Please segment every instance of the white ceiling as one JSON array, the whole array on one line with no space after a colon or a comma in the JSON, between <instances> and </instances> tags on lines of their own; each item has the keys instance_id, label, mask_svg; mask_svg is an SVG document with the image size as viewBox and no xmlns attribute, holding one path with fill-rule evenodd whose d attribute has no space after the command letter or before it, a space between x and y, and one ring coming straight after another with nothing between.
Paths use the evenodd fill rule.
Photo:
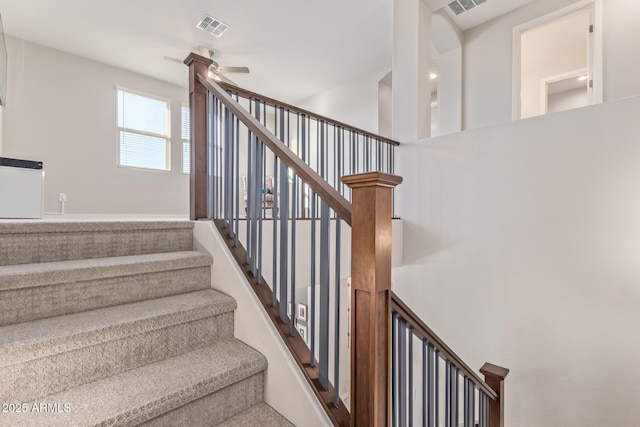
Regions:
<instances>
[{"instance_id":1,"label":"white ceiling","mask_svg":"<svg viewBox=\"0 0 640 427\"><path fill-rule=\"evenodd\" d=\"M239 85L288 102L297 102L367 72L391 67L392 33L392 0L305 0L115 0L99 1L77 0L0 0L0 9L6 33L27 40L113 65L180 85L186 85L186 66L162 59L166 55L182 59L199 45L207 46L215 51L217 61L223 66L247 66L252 70L250 75L229 74ZM464 30L533 0L489 0L485 4L454 19ZM209 14L230 25L230 29L219 39L194 27L204 14ZM442 0L423 0L438 3Z\"/></svg>"}]
</instances>

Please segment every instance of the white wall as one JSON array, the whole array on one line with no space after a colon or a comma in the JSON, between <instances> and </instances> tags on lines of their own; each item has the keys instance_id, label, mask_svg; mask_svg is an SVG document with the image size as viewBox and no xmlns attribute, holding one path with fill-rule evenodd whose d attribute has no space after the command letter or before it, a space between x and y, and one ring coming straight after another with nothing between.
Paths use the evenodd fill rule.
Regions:
<instances>
[{"instance_id":1,"label":"white wall","mask_svg":"<svg viewBox=\"0 0 640 427\"><path fill-rule=\"evenodd\" d=\"M299 107L373 133L378 133L378 82L390 71L390 66L382 69L373 71L346 82L336 87L327 90L313 97L297 103Z\"/></svg>"},{"instance_id":2,"label":"white wall","mask_svg":"<svg viewBox=\"0 0 640 427\"><path fill-rule=\"evenodd\" d=\"M548 96L548 112L551 113L558 112L581 107L588 105L587 89L583 88L574 89L556 93Z\"/></svg>"},{"instance_id":3,"label":"white wall","mask_svg":"<svg viewBox=\"0 0 640 427\"><path fill-rule=\"evenodd\" d=\"M397 169L406 179L397 189L397 210L404 221L404 266L394 270L394 289L475 370L487 360L512 369L506 383L506 426L629 426L638 424L640 371L636 368L640 355L637 327L640 322L640 238L640 145L639 98L632 98L399 146Z\"/></svg>"},{"instance_id":4,"label":"white wall","mask_svg":"<svg viewBox=\"0 0 640 427\"><path fill-rule=\"evenodd\" d=\"M7 41L8 51L8 71L7 106L4 112L4 156L43 161L46 175L45 184L45 212L59 212L59 192L67 193L66 212L74 214L157 214L188 215L189 176L181 174L182 150L180 136L180 103L188 101L188 90L127 71L21 40L9 37ZM117 167L117 120L116 85L122 86L171 99L172 160L170 172L148 171Z\"/></svg>"},{"instance_id":5,"label":"white wall","mask_svg":"<svg viewBox=\"0 0 640 427\"><path fill-rule=\"evenodd\" d=\"M511 121L512 112L512 31L514 27L574 3L577 0L538 0L512 12L464 32L464 53L463 94L464 100L463 129L472 129ZM640 94L640 81L636 78L640 67L640 56L632 53L637 51L637 41L640 37L640 29L637 25L640 14L640 5L634 0L604 0L603 4L604 36L604 85L605 101L610 101Z\"/></svg>"}]
</instances>

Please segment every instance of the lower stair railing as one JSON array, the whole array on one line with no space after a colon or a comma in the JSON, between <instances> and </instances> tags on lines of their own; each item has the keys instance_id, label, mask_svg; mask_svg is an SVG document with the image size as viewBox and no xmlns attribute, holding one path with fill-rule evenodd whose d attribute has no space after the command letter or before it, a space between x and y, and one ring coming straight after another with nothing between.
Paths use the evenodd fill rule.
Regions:
<instances>
[{"instance_id":1,"label":"lower stair railing","mask_svg":"<svg viewBox=\"0 0 640 427\"><path fill-rule=\"evenodd\" d=\"M334 425L347 426L500 426L503 421L502 384L508 370L487 364L483 368L486 384L428 328L391 290L391 228L393 189L403 180L398 176L376 171L341 177L341 185L327 181L260 122L260 102L248 110L231 97L227 90L206 77L210 59L192 53L184 62L190 67L191 149L191 219L213 219L266 311ZM351 203L346 199L340 186L348 186Z\"/></svg>"}]
</instances>

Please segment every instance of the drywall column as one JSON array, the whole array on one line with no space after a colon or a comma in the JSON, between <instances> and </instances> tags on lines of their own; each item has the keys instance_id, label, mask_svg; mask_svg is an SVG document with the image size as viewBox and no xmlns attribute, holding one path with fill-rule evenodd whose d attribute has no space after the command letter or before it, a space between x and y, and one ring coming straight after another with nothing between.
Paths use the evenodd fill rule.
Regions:
<instances>
[{"instance_id":1,"label":"drywall column","mask_svg":"<svg viewBox=\"0 0 640 427\"><path fill-rule=\"evenodd\" d=\"M430 87L431 45L431 10L420 0L394 0L393 23L392 89L392 117L393 139L402 142L413 141L430 137L431 119L430 102L431 104Z\"/></svg>"},{"instance_id":2,"label":"drywall column","mask_svg":"<svg viewBox=\"0 0 640 427\"><path fill-rule=\"evenodd\" d=\"M438 102L440 114L439 135L445 135L462 131L462 47L457 47L439 55L438 64Z\"/></svg>"},{"instance_id":3,"label":"drywall column","mask_svg":"<svg viewBox=\"0 0 640 427\"><path fill-rule=\"evenodd\" d=\"M390 72L378 82L378 134L392 139L393 134L392 127L392 97L391 76L391 72Z\"/></svg>"}]
</instances>

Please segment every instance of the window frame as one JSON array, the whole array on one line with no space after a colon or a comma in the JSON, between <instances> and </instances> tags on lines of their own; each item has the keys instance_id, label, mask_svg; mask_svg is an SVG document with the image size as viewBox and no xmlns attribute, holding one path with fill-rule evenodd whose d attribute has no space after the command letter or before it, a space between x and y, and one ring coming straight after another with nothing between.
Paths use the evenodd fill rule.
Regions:
<instances>
[{"instance_id":1,"label":"window frame","mask_svg":"<svg viewBox=\"0 0 640 427\"><path fill-rule=\"evenodd\" d=\"M152 94L142 91L118 85L116 85L116 148L116 164L118 168L124 168L143 171L166 173L171 171L171 109L172 99ZM119 99L119 92L123 92L160 101L166 103L166 123L167 133L166 135L119 126L119 122L120 112L118 107ZM146 136L165 139L165 169L149 168L150 167L126 165L121 164L121 132L126 132Z\"/></svg>"},{"instance_id":2,"label":"window frame","mask_svg":"<svg viewBox=\"0 0 640 427\"><path fill-rule=\"evenodd\" d=\"M183 112L183 108L189 109L189 127L191 126L190 121L191 120L190 113L190 104L182 102L181 105L180 113L181 133L181 147L182 159L181 166L183 175L190 175L191 171L191 158L189 159L189 171L185 171L184 168L185 163L184 160L184 145L185 143L189 145L189 153L191 157L191 152L192 146L191 142L191 138L190 132L188 138L186 139L182 137L183 133L182 125L183 123L182 116Z\"/></svg>"}]
</instances>

